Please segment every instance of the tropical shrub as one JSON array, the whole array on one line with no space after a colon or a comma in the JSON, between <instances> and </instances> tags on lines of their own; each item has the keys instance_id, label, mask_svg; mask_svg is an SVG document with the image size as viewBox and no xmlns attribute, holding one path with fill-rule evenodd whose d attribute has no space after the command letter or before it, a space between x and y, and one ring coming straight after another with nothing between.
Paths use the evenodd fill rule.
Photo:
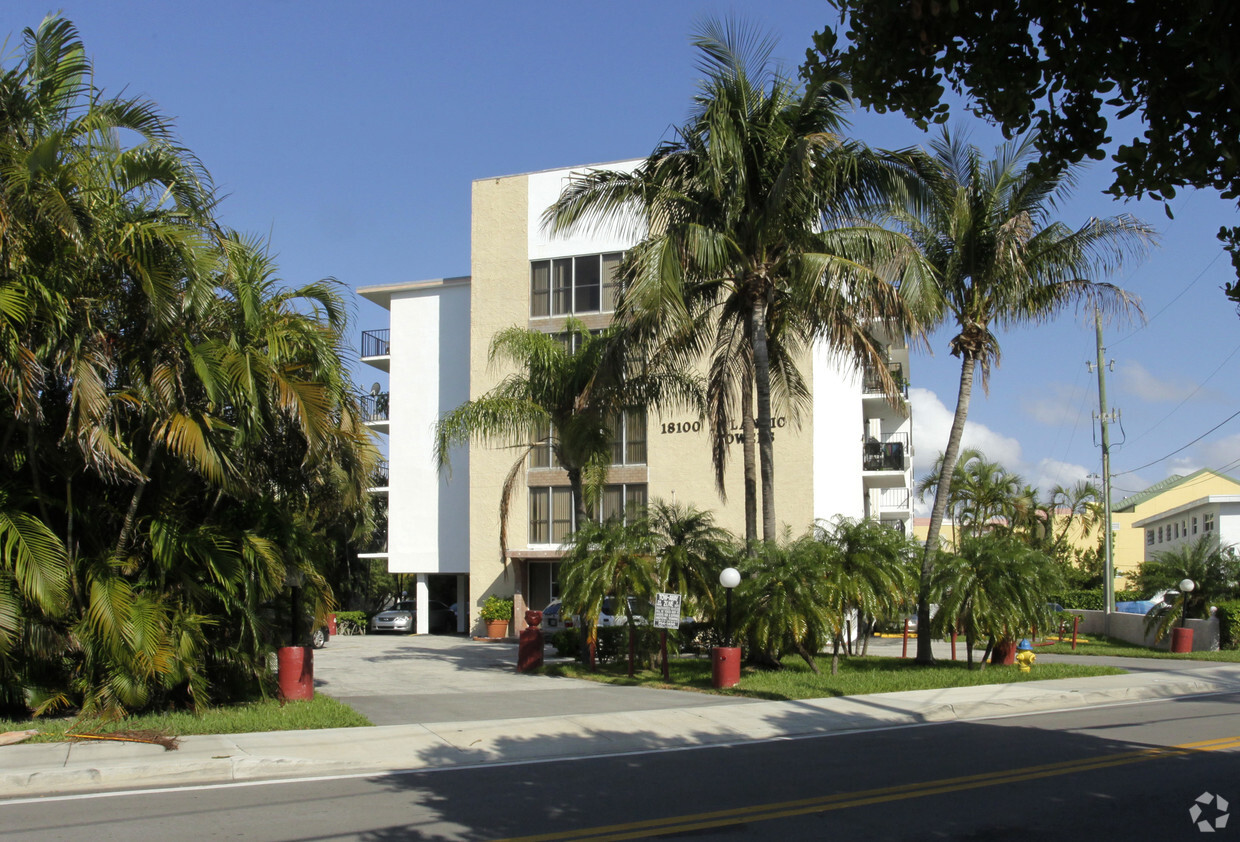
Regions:
<instances>
[{"instance_id":1,"label":"tropical shrub","mask_svg":"<svg viewBox=\"0 0 1240 842\"><path fill-rule=\"evenodd\" d=\"M175 138L173 126L148 100L108 97L94 86L92 66L72 24L50 16L35 30L25 29L21 47L0 70L0 470L0 707L42 713L64 710L113 717L140 709L205 705L270 689L267 655L274 641L272 602L296 578L314 616L320 619L334 601L325 571L370 529L365 490L378 457L359 413L345 357L348 312L338 282L326 280L291 289L282 283L264 243L226 230L213 215L217 200L207 171Z\"/></svg>"}]
</instances>

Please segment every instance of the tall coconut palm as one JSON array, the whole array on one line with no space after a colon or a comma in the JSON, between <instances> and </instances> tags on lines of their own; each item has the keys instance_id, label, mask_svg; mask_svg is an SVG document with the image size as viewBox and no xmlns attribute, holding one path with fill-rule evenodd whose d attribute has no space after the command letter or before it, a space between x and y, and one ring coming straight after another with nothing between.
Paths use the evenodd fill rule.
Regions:
<instances>
[{"instance_id":1,"label":"tall coconut palm","mask_svg":"<svg viewBox=\"0 0 1240 842\"><path fill-rule=\"evenodd\" d=\"M697 406L701 389L698 381L665 360L636 360L618 325L595 335L579 322L570 318L565 335L559 337L526 328L512 327L493 336L488 357L492 365L508 364L509 372L496 387L446 414L436 425L435 455L441 469L450 469L450 447L471 440L514 448L518 454L501 490L501 555L506 553L506 518L511 498L529 454L536 447L547 447L557 464L565 470L572 491L576 529L585 524L603 483L611 458L614 433L613 420L627 410L663 403L672 406Z\"/></svg>"},{"instance_id":2,"label":"tall coconut palm","mask_svg":"<svg viewBox=\"0 0 1240 842\"><path fill-rule=\"evenodd\" d=\"M762 532L766 541L776 538L772 428L771 329L777 323L787 324L788 335L822 340L833 353L887 372L881 347L872 334L877 323L896 321L901 331L912 317L887 276L902 241L882 229L857 221L857 211L882 192L884 170L877 158L839 137L845 92L840 83L812 83L803 89L779 72L771 58L773 41L729 24L705 23L695 40L704 77L690 121L632 172L594 171L573 180L543 217L551 230L638 221L646 234L629 256L628 286L620 315L628 319L654 321L679 334L698 324L725 329L729 320L742 319L745 329L744 353L751 355L761 482ZM715 313L712 319L699 318L702 303ZM738 346L727 341L718 346L733 354Z\"/></svg>"},{"instance_id":3,"label":"tall coconut palm","mask_svg":"<svg viewBox=\"0 0 1240 842\"><path fill-rule=\"evenodd\" d=\"M1127 256L1140 255L1153 238L1153 229L1129 215L1090 220L1074 230L1051 216L1056 205L1075 185L1075 169L1052 170L1037 165L1032 137L1002 146L991 161L984 160L978 149L946 131L931 143L931 153L916 153L904 157L915 185L905 205L894 212L895 221L910 234L934 270L934 288L925 290L930 323L954 321L957 331L950 342L951 353L962 360L957 402L939 474L923 558L918 610L919 627L929 628L930 589L941 526L947 505L976 373L980 370L984 389L1001 353L996 331L1009 326L1041 323L1082 302L1122 312L1139 311L1134 299L1116 286L1093 279L1117 268ZM933 662L929 636L919 636L917 660L921 663Z\"/></svg>"}]
</instances>

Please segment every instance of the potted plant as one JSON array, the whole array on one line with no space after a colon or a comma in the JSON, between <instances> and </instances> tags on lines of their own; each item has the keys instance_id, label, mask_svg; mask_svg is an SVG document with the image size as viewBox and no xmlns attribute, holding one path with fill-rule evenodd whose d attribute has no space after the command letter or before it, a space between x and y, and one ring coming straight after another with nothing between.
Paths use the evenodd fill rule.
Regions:
<instances>
[{"instance_id":1,"label":"potted plant","mask_svg":"<svg viewBox=\"0 0 1240 842\"><path fill-rule=\"evenodd\" d=\"M514 601L510 598L504 598L491 594L484 603L480 612L481 619L485 622L488 638L500 638L507 637L508 631L508 625L513 615L514 607Z\"/></svg>"}]
</instances>

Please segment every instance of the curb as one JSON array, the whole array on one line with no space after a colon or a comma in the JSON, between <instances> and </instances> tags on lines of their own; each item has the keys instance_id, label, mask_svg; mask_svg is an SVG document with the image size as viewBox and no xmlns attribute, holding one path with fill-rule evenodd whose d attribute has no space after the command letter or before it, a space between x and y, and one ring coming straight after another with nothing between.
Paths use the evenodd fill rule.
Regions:
<instances>
[{"instance_id":1,"label":"curb","mask_svg":"<svg viewBox=\"0 0 1240 842\"><path fill-rule=\"evenodd\" d=\"M33 761L26 771L0 771L0 799L113 789L237 782L352 774L382 774L527 761L568 760L666 748L687 748L835 734L1157 700L1240 689L1240 677L1168 675L1141 685L1098 686L1127 676L1102 676L1081 688L1079 679L960 688L980 694L935 690L821 699L554 717L380 727L329 732L287 732L182 738L184 757L157 746L52 744L7 747L3 756L9 762ZM342 736L351 744L363 742L390 747L386 761L373 762L305 756L336 744ZM318 740L289 736L318 733ZM514 747L512 734L524 735Z\"/></svg>"}]
</instances>

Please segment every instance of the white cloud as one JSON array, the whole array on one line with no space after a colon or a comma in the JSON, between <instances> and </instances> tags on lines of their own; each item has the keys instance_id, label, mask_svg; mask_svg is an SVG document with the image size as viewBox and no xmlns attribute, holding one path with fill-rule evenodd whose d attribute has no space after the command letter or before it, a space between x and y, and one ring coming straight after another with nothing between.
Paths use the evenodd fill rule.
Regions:
<instances>
[{"instance_id":1,"label":"white cloud","mask_svg":"<svg viewBox=\"0 0 1240 842\"><path fill-rule=\"evenodd\" d=\"M1167 403L1181 401L1193 394L1198 388L1198 384L1194 381L1184 378L1163 380L1157 377L1139 363L1129 360L1119 371L1118 378L1122 388L1127 392L1146 401Z\"/></svg>"},{"instance_id":2,"label":"white cloud","mask_svg":"<svg viewBox=\"0 0 1240 842\"><path fill-rule=\"evenodd\" d=\"M1043 394L1039 397L1022 396L1021 407L1026 416L1046 426L1061 426L1078 424L1083 416L1088 419L1090 415L1084 403L1090 396L1084 388L1077 386L1070 386L1060 383L1053 383L1042 388Z\"/></svg>"},{"instance_id":3,"label":"white cloud","mask_svg":"<svg viewBox=\"0 0 1240 842\"><path fill-rule=\"evenodd\" d=\"M1020 472L1028 483L1036 487L1045 495L1056 485L1070 487L1081 481L1089 479L1090 469L1084 466L1048 458L1044 458L1035 465L1026 468ZM1095 483L1100 481L1094 478Z\"/></svg>"},{"instance_id":4,"label":"white cloud","mask_svg":"<svg viewBox=\"0 0 1240 842\"><path fill-rule=\"evenodd\" d=\"M1000 463L1008 470L1023 477L1025 482L1038 488L1044 493L1057 484L1068 487L1088 477L1090 469L1082 465L1044 458L1035 463L1025 462L1020 441L972 421L966 421L961 448L977 448L989 459ZM910 391L913 415L914 435L914 469L918 482L926 476L946 444L955 408L948 409L933 391L913 387ZM932 500L915 502L915 513L919 516L927 516Z\"/></svg>"},{"instance_id":5,"label":"white cloud","mask_svg":"<svg viewBox=\"0 0 1240 842\"><path fill-rule=\"evenodd\" d=\"M930 390L913 387L909 393L913 416L913 439L915 446L913 463L915 473L920 476L926 474L946 446L953 418L954 408L949 408ZM1021 445L1017 439L1002 435L981 424L966 420L961 447L978 449L985 453L988 459L999 462L1012 470L1023 461Z\"/></svg>"}]
</instances>

